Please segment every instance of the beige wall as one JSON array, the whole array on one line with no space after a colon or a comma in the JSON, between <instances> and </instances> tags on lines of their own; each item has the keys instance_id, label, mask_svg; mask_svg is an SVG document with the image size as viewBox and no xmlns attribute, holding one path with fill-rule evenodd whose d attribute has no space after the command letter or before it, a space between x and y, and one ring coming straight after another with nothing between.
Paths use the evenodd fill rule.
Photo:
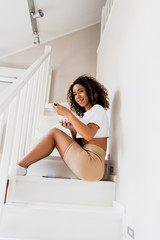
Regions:
<instances>
[{"instance_id":1,"label":"beige wall","mask_svg":"<svg viewBox=\"0 0 160 240\"><path fill-rule=\"evenodd\" d=\"M90 74L94 76L96 75L96 64L97 58L96 53L99 42L100 34L100 23L92 26L65 36L35 47L16 54L12 56L0 60L0 66L12 67L21 68L27 68L42 54L44 49L44 45L51 45L52 49L51 66L53 70L51 87L50 98L50 103L55 101L60 102L66 101L66 96L69 86L73 81L77 77L82 74Z\"/></svg>"},{"instance_id":2,"label":"beige wall","mask_svg":"<svg viewBox=\"0 0 160 240\"><path fill-rule=\"evenodd\" d=\"M160 66L160 16L159 12L160 6L160 2L155 0L152 2L144 0L116 0L115 4L105 30L103 38L98 51L98 55L97 78L108 88L111 106L110 113L111 141L109 149L115 168L117 175L116 196L116 200L125 207L125 231L126 239L131 239L126 233L128 225L135 230L135 240L143 240L160 239L160 233L159 229L160 219L160 158L159 147L160 143L159 139L160 129Z\"/></svg>"}]
</instances>

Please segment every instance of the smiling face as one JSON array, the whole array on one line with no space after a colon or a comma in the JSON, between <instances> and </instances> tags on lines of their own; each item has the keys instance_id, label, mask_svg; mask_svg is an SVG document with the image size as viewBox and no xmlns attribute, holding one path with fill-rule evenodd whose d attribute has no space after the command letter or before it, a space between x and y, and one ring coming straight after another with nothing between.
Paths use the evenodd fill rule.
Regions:
<instances>
[{"instance_id":1,"label":"smiling face","mask_svg":"<svg viewBox=\"0 0 160 240\"><path fill-rule=\"evenodd\" d=\"M75 84L73 87L73 93L75 101L82 107L84 107L86 111L90 109L92 106L92 105L89 101L88 95L87 94L86 89L83 85L79 84Z\"/></svg>"}]
</instances>

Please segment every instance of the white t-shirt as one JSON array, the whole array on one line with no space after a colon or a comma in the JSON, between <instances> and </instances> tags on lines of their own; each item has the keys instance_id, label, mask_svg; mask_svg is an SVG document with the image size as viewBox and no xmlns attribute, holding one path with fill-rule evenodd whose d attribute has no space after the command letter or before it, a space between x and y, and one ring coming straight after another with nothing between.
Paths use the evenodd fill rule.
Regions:
<instances>
[{"instance_id":1,"label":"white t-shirt","mask_svg":"<svg viewBox=\"0 0 160 240\"><path fill-rule=\"evenodd\" d=\"M95 104L94 106L84 113L84 117L80 120L85 124L93 123L99 126L99 128L94 137L95 138L109 137L109 123L107 113L105 109L100 105L99 104ZM82 138L78 132L76 138Z\"/></svg>"}]
</instances>

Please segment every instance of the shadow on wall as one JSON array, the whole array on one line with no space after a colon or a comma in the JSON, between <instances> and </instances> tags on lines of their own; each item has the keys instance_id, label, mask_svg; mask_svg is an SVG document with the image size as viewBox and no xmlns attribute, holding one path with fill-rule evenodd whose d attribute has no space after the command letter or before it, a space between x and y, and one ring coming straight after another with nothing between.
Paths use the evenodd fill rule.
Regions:
<instances>
[{"instance_id":1,"label":"shadow on wall","mask_svg":"<svg viewBox=\"0 0 160 240\"><path fill-rule=\"evenodd\" d=\"M114 165L114 172L117 176L118 178L118 159L119 153L123 153L123 135L122 131L121 114L121 106L120 91L118 90L115 94L112 102L111 109L110 129L110 133L111 137L109 147L109 152L111 155L111 163L113 167Z\"/></svg>"}]
</instances>

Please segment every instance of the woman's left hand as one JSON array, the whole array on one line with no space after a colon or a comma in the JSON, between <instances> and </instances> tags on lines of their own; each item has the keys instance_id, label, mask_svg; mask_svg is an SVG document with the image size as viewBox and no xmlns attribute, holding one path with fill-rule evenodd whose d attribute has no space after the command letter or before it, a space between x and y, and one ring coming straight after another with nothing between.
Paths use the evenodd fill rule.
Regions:
<instances>
[{"instance_id":1,"label":"woman's left hand","mask_svg":"<svg viewBox=\"0 0 160 240\"><path fill-rule=\"evenodd\" d=\"M67 117L70 111L69 109L57 103L56 102L56 106L54 103L53 107L57 114L62 116L66 116Z\"/></svg>"},{"instance_id":2,"label":"woman's left hand","mask_svg":"<svg viewBox=\"0 0 160 240\"><path fill-rule=\"evenodd\" d=\"M65 128L70 130L70 132L73 128L72 124L68 121L66 120L62 120L58 122Z\"/></svg>"}]
</instances>

